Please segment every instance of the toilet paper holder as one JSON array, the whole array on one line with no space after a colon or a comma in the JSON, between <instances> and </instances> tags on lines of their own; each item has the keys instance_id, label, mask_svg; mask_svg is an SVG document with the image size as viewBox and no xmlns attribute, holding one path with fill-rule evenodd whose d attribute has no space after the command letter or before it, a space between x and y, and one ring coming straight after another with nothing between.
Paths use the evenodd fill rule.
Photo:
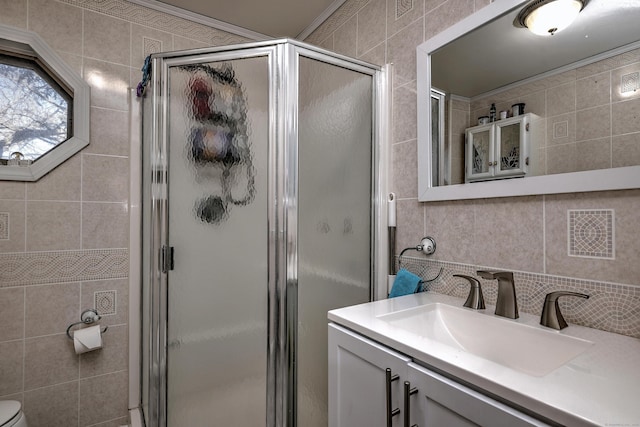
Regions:
<instances>
[{"instance_id":1,"label":"toilet paper holder","mask_svg":"<svg viewBox=\"0 0 640 427\"><path fill-rule=\"evenodd\" d=\"M71 334L71 328L77 325L84 324L89 325L87 324L92 324L96 322L101 319L101 317L98 312L94 309L87 309L81 313L80 317L81 321L80 322L76 322L68 326L66 333L69 339L73 340L73 336ZM109 327L105 326L101 333L105 333Z\"/></svg>"}]
</instances>

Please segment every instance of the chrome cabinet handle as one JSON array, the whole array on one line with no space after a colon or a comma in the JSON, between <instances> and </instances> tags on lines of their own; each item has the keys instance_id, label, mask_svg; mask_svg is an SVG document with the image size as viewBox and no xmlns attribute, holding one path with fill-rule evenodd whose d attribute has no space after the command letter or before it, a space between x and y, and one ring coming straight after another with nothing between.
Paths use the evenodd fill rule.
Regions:
<instances>
[{"instance_id":1,"label":"chrome cabinet handle","mask_svg":"<svg viewBox=\"0 0 640 427\"><path fill-rule=\"evenodd\" d=\"M386 403L387 427L392 427L392 422L393 416L397 415L401 412L399 408L392 409L392 392L391 387L393 381L399 380L399 374L392 375L392 372L390 368L386 368Z\"/></svg>"},{"instance_id":2,"label":"chrome cabinet handle","mask_svg":"<svg viewBox=\"0 0 640 427\"><path fill-rule=\"evenodd\" d=\"M416 387L412 388L409 381L405 381L404 384L404 427L418 427L418 425L416 424L411 425L410 416L410 396L415 394L419 391Z\"/></svg>"}]
</instances>

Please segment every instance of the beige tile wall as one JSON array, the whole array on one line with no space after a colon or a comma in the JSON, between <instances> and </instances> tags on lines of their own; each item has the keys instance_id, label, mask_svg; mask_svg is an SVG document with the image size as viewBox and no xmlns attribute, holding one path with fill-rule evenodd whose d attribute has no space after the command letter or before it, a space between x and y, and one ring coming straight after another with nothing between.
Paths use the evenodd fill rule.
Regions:
<instances>
[{"instance_id":1,"label":"beige tile wall","mask_svg":"<svg viewBox=\"0 0 640 427\"><path fill-rule=\"evenodd\" d=\"M129 156L128 122L130 107L128 89L136 86L144 58L148 53L241 42L244 38L141 7L123 0L0 0L0 23L35 31L73 68L91 85L91 130L89 146L36 183L0 182L0 212L8 214L8 238L0 240L0 399L17 399L23 402L30 427L109 425L127 424L128 364L128 336ZM94 292L116 291L116 313L104 316L100 323L109 326L102 350L77 356L65 332L68 325L79 320L81 310L94 307Z\"/></svg>"},{"instance_id":2,"label":"beige tile wall","mask_svg":"<svg viewBox=\"0 0 640 427\"><path fill-rule=\"evenodd\" d=\"M392 191L398 194L397 252L407 247L415 247L423 236L430 235L437 240L437 250L430 262L444 262L454 271L472 271L474 266L513 270L523 277L536 276L531 280L524 280L521 293L529 299L527 307L534 311L541 307L544 289L572 287L575 280L580 281L580 290L596 292L605 300L621 301L616 295L633 294L626 301L638 302L637 292L627 292L640 286L640 241L637 237L640 225L640 190L618 191L424 203L417 202L415 49L417 45L488 4L490 0L415 0L413 11L396 20L394 13L396 0L349 0L305 41L339 51L356 51L359 58L379 64L393 63L393 136L391 142ZM640 152L640 122L630 117L638 117L640 101L638 94L623 99L612 95L611 114L607 113L609 87L615 86L623 74L635 70L639 61L632 53L550 78L540 90L525 88L498 101L499 110L510 107L514 100L527 103L527 111L544 111L552 96L560 102L550 110L554 121L568 121L566 140L552 143L548 149L565 150L573 161L549 162L549 167L562 171L569 165L574 171L591 163L590 154L599 150L603 144L611 144L614 155L619 150L618 164L636 158ZM598 259L569 256L567 215L570 209L615 210L615 259ZM636 335L640 335L640 310L632 304L629 310L584 310L572 320L624 334L625 328L608 327L621 313ZM352 25L356 17L356 38L337 37L344 25ZM454 105L463 118L467 113L473 123L479 114L465 105ZM574 148L578 142L586 156L576 157Z\"/></svg>"}]
</instances>

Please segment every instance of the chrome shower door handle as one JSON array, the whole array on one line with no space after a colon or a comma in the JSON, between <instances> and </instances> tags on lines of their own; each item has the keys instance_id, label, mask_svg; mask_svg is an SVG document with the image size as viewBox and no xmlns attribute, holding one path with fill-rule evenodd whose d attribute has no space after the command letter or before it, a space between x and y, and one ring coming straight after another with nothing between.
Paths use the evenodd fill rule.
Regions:
<instances>
[{"instance_id":1,"label":"chrome shower door handle","mask_svg":"<svg viewBox=\"0 0 640 427\"><path fill-rule=\"evenodd\" d=\"M418 427L418 425L416 424L411 425L410 417L410 397L418 392L418 388L411 388L410 381L405 381L404 384L404 427Z\"/></svg>"},{"instance_id":2,"label":"chrome shower door handle","mask_svg":"<svg viewBox=\"0 0 640 427\"><path fill-rule=\"evenodd\" d=\"M401 412L399 408L392 409L392 382L399 380L399 374L392 375L392 372L390 368L385 369L386 377L386 411L387 427L392 427L393 421L393 416L397 415Z\"/></svg>"}]
</instances>

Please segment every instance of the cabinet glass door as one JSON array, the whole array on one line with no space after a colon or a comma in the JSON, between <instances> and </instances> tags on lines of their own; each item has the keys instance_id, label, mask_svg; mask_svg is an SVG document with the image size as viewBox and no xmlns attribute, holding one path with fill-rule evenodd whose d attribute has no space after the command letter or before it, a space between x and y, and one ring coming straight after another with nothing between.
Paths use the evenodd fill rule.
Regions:
<instances>
[{"instance_id":1,"label":"cabinet glass door","mask_svg":"<svg viewBox=\"0 0 640 427\"><path fill-rule=\"evenodd\" d=\"M524 173L523 164L524 164L522 139L522 120L519 120L514 123L497 124L497 162L495 175L518 175Z\"/></svg>"},{"instance_id":2,"label":"cabinet glass door","mask_svg":"<svg viewBox=\"0 0 640 427\"><path fill-rule=\"evenodd\" d=\"M467 131L466 181L490 178L493 174L492 168L493 164L492 144L494 131L492 125L486 126Z\"/></svg>"}]
</instances>

